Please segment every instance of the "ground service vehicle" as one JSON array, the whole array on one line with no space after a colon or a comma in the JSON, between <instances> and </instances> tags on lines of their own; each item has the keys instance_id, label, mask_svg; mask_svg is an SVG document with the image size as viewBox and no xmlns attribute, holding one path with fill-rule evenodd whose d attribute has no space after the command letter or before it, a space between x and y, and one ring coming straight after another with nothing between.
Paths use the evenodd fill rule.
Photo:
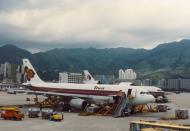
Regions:
<instances>
[{"instance_id":1,"label":"ground service vehicle","mask_svg":"<svg viewBox=\"0 0 190 131\"><path fill-rule=\"evenodd\" d=\"M22 120L24 118L24 114L20 112L22 111L18 110L20 109L16 107L4 107L0 108L1 119L2 118L7 119L18 120Z\"/></svg>"},{"instance_id":2,"label":"ground service vehicle","mask_svg":"<svg viewBox=\"0 0 190 131\"><path fill-rule=\"evenodd\" d=\"M50 119L51 114L52 116L53 110L54 109L48 108L43 108L41 111L41 115L42 119Z\"/></svg>"},{"instance_id":3,"label":"ground service vehicle","mask_svg":"<svg viewBox=\"0 0 190 131\"><path fill-rule=\"evenodd\" d=\"M40 112L40 108L34 107L32 107L28 109L28 117L31 118L35 118L39 117Z\"/></svg>"},{"instance_id":4,"label":"ground service vehicle","mask_svg":"<svg viewBox=\"0 0 190 131\"><path fill-rule=\"evenodd\" d=\"M53 112L50 117L50 120L55 121L59 121L63 120L63 114L62 113L54 112Z\"/></svg>"},{"instance_id":5,"label":"ground service vehicle","mask_svg":"<svg viewBox=\"0 0 190 131\"><path fill-rule=\"evenodd\" d=\"M175 124L167 123L152 121L132 121L130 124L130 131L190 131L190 126L187 126Z\"/></svg>"}]
</instances>

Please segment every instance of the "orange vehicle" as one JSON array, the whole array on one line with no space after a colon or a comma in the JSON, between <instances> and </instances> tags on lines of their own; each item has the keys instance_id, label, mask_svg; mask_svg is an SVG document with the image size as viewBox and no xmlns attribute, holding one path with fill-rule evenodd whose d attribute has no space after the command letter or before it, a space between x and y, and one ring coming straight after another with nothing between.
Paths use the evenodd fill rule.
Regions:
<instances>
[{"instance_id":1,"label":"orange vehicle","mask_svg":"<svg viewBox=\"0 0 190 131\"><path fill-rule=\"evenodd\" d=\"M20 109L16 107L4 107L0 108L0 115L2 119L3 117L6 121L6 119L18 120L22 120L24 118L24 114L20 112L22 111L18 110Z\"/></svg>"}]
</instances>

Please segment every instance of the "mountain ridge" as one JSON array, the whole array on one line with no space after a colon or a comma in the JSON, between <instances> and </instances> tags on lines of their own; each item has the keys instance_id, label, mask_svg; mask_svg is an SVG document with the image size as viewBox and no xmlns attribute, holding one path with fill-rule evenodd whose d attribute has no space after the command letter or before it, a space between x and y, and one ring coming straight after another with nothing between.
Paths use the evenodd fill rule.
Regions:
<instances>
[{"instance_id":1,"label":"mountain ridge","mask_svg":"<svg viewBox=\"0 0 190 131\"><path fill-rule=\"evenodd\" d=\"M174 42L161 44L154 48L150 50L143 49L123 48L124 47L112 48L101 49L91 48L57 48L44 52L35 53L33 54L23 49L21 49L13 45L7 45L0 47L0 63L8 62L16 64L20 64L22 58L29 58L36 68L44 72L57 72L61 71L76 72L82 72L82 70L87 69L94 74L116 74L120 68L126 69L127 68L132 68L140 74L150 74L155 73L156 70L162 69L166 69L167 71L174 72L177 70L189 70L190 66L190 40L182 40L178 42ZM183 75L178 75L179 77L183 77ZM184 75L187 76L187 74Z\"/></svg>"}]
</instances>

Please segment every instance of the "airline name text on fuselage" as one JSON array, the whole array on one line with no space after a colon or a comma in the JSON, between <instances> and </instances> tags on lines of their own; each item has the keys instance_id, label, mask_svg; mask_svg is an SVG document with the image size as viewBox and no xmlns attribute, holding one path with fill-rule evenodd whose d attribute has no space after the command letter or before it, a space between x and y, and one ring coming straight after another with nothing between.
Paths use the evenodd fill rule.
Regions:
<instances>
[{"instance_id":1,"label":"airline name text on fuselage","mask_svg":"<svg viewBox=\"0 0 190 131\"><path fill-rule=\"evenodd\" d=\"M94 89L95 90L104 90L106 88L104 87L95 86Z\"/></svg>"}]
</instances>

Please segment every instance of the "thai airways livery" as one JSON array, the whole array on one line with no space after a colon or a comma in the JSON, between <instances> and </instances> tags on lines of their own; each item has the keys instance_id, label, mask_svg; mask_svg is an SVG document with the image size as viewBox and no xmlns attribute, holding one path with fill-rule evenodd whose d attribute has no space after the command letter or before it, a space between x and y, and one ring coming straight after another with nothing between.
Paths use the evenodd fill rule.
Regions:
<instances>
[{"instance_id":1,"label":"thai airways livery","mask_svg":"<svg viewBox=\"0 0 190 131\"><path fill-rule=\"evenodd\" d=\"M114 103L115 101L114 97L117 96L118 92L122 92L126 94L126 95L130 95L134 98L128 101L128 104L135 105L141 104L145 104L156 101L155 100L155 98L150 94L149 94L147 90L139 87L132 87L129 85L108 85L88 84L84 84L64 83L47 83L40 79L37 73L28 59L23 59L24 70L25 72L25 76L27 80L27 83L29 86L30 91L36 94L46 95L55 96L62 96L69 104L75 108L82 109L88 104L95 103L95 104L108 103Z\"/></svg>"},{"instance_id":2,"label":"thai airways livery","mask_svg":"<svg viewBox=\"0 0 190 131\"><path fill-rule=\"evenodd\" d=\"M165 97L165 92L160 88L153 86L138 86L145 89L156 98L156 99L161 97L161 99ZM85 84L99 84L99 81L96 81L93 77L88 71L89 70L84 70L84 77L85 75L84 79L85 78L83 82ZM122 82L118 84L121 85L127 85L133 87L131 86L135 87L134 86L132 82Z\"/></svg>"},{"instance_id":3,"label":"thai airways livery","mask_svg":"<svg viewBox=\"0 0 190 131\"><path fill-rule=\"evenodd\" d=\"M98 84L99 82L98 80L97 82L89 72L88 70L84 70L84 79L83 83L86 84Z\"/></svg>"}]
</instances>

